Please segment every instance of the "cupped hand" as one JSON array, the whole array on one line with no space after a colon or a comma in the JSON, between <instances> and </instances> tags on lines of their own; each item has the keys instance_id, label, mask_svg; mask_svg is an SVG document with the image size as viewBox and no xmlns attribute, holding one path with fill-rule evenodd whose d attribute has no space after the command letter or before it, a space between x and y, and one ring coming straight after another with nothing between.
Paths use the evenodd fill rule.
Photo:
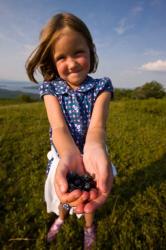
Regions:
<instances>
[{"instance_id":1,"label":"cupped hand","mask_svg":"<svg viewBox=\"0 0 166 250\"><path fill-rule=\"evenodd\" d=\"M89 213L94 211L98 208L105 203L111 190L113 182L113 176L111 164L109 160L108 155L105 148L100 145L93 145L89 146L86 146L85 151L84 149L83 160L86 173L87 172L91 175L95 177L96 184L97 188L97 197L95 197L85 204L83 209L85 213ZM82 209L80 205L78 208Z\"/></svg>"},{"instance_id":2,"label":"cupped hand","mask_svg":"<svg viewBox=\"0 0 166 250\"><path fill-rule=\"evenodd\" d=\"M71 192L68 192L68 185L66 177L67 175L70 171L75 172L80 175L84 174L85 172L82 155L80 154L72 154L74 155L69 155L60 159L56 170L54 182L55 190L58 196L58 197L62 203L66 203L73 207L78 207L76 206L82 204L86 201L89 200L90 194L87 192L78 190L78 189ZM81 210L80 208L79 211L81 214L83 211L83 205Z\"/></svg>"}]
</instances>

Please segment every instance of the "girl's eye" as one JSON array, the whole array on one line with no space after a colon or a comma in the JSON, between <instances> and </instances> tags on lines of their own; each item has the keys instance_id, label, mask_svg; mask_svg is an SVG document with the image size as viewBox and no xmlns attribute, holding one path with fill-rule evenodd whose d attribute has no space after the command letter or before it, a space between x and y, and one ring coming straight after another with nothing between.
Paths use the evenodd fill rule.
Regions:
<instances>
[{"instance_id":1,"label":"girl's eye","mask_svg":"<svg viewBox=\"0 0 166 250\"><path fill-rule=\"evenodd\" d=\"M83 54L85 52L81 50L78 51L77 50L75 54L78 55Z\"/></svg>"},{"instance_id":2,"label":"girl's eye","mask_svg":"<svg viewBox=\"0 0 166 250\"><path fill-rule=\"evenodd\" d=\"M66 57L62 56L60 56L56 58L56 62L57 62L64 59Z\"/></svg>"}]
</instances>

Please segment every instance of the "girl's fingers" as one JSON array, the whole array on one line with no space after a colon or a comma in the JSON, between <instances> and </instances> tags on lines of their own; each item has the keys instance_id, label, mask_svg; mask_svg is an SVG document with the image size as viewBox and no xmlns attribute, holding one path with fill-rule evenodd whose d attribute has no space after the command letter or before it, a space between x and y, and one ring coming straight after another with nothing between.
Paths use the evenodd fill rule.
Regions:
<instances>
[{"instance_id":1,"label":"girl's fingers","mask_svg":"<svg viewBox=\"0 0 166 250\"><path fill-rule=\"evenodd\" d=\"M82 203L78 205L74 208L75 213L79 214L83 214L84 212L84 203Z\"/></svg>"},{"instance_id":2,"label":"girl's fingers","mask_svg":"<svg viewBox=\"0 0 166 250\"><path fill-rule=\"evenodd\" d=\"M95 211L97 209L102 205L104 204L108 196L108 194L103 194L99 195L95 200L92 200L86 204L85 204L84 208L84 212L86 213L90 213Z\"/></svg>"},{"instance_id":3,"label":"girl's fingers","mask_svg":"<svg viewBox=\"0 0 166 250\"><path fill-rule=\"evenodd\" d=\"M68 193L62 194L61 198L61 202L64 203L66 203L70 205L71 206L72 206L72 202L73 203L78 200L79 200L81 195L81 191L79 190L75 190L70 193Z\"/></svg>"},{"instance_id":4,"label":"girl's fingers","mask_svg":"<svg viewBox=\"0 0 166 250\"><path fill-rule=\"evenodd\" d=\"M65 168L62 164L58 164L58 166L56 170L55 175L54 182L60 191L62 193L68 192L67 191L68 187L67 178L66 180L67 170L68 172L67 168Z\"/></svg>"},{"instance_id":5,"label":"girl's fingers","mask_svg":"<svg viewBox=\"0 0 166 250\"><path fill-rule=\"evenodd\" d=\"M70 193L68 192L62 193L60 189L58 184L56 182L54 183L55 187L55 190L57 195L59 199L62 203L69 203L74 201L78 199L81 195L81 191L77 189L78 190L75 190Z\"/></svg>"},{"instance_id":6,"label":"girl's fingers","mask_svg":"<svg viewBox=\"0 0 166 250\"><path fill-rule=\"evenodd\" d=\"M70 203L69 205L73 207L75 207L82 203L87 202L85 201L89 200L89 193L85 191L83 191L82 194L78 199L71 202Z\"/></svg>"},{"instance_id":7,"label":"girl's fingers","mask_svg":"<svg viewBox=\"0 0 166 250\"><path fill-rule=\"evenodd\" d=\"M97 198L98 192L96 188L94 188L90 190L89 195L89 197L90 195L89 200L95 200Z\"/></svg>"}]
</instances>

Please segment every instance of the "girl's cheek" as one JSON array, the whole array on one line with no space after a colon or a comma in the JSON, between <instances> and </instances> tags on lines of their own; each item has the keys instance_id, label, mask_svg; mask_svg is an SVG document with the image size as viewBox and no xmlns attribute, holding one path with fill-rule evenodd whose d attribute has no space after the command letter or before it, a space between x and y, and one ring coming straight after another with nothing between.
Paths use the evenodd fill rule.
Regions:
<instances>
[{"instance_id":1,"label":"girl's cheek","mask_svg":"<svg viewBox=\"0 0 166 250\"><path fill-rule=\"evenodd\" d=\"M56 66L57 72L58 70L59 75L63 74L65 71L65 65L62 63L57 63Z\"/></svg>"},{"instance_id":2,"label":"girl's cheek","mask_svg":"<svg viewBox=\"0 0 166 250\"><path fill-rule=\"evenodd\" d=\"M79 59L79 64L81 64L84 68L88 69L90 66L90 60L88 58L84 57Z\"/></svg>"}]
</instances>

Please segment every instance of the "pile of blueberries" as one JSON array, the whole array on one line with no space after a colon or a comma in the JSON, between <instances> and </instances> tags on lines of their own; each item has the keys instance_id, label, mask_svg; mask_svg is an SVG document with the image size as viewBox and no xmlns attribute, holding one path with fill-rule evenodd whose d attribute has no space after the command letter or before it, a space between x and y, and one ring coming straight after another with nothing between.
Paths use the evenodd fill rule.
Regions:
<instances>
[{"instance_id":1,"label":"pile of blueberries","mask_svg":"<svg viewBox=\"0 0 166 250\"><path fill-rule=\"evenodd\" d=\"M72 192L73 190L78 189L84 191L89 191L93 188L96 188L96 182L95 182L93 177L88 174L81 175L81 176L76 173L72 172L70 172L67 174L68 188L68 192Z\"/></svg>"}]
</instances>

